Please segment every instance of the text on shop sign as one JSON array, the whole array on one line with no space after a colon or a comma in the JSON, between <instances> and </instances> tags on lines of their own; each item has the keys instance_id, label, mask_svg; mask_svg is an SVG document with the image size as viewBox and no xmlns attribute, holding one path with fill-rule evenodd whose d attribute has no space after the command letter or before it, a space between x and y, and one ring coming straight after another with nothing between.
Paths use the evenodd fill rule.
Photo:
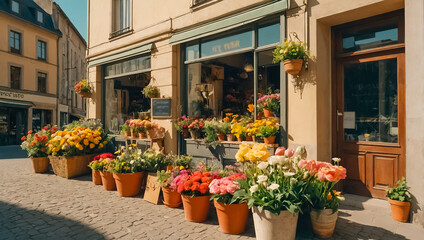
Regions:
<instances>
[{"instance_id":1,"label":"text on shop sign","mask_svg":"<svg viewBox=\"0 0 424 240\"><path fill-rule=\"evenodd\" d=\"M22 99L24 98L24 94L20 93L16 93L10 92L0 91L0 97L6 97L13 98Z\"/></svg>"}]
</instances>

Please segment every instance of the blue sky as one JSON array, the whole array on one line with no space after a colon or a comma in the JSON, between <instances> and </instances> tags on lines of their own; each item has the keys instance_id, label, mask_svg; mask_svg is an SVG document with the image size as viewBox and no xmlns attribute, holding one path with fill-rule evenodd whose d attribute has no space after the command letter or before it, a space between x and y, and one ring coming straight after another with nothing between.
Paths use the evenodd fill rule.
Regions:
<instances>
[{"instance_id":1,"label":"blue sky","mask_svg":"<svg viewBox=\"0 0 424 240\"><path fill-rule=\"evenodd\" d=\"M78 30L85 40L87 40L87 0L55 0L55 1L62 9Z\"/></svg>"}]
</instances>

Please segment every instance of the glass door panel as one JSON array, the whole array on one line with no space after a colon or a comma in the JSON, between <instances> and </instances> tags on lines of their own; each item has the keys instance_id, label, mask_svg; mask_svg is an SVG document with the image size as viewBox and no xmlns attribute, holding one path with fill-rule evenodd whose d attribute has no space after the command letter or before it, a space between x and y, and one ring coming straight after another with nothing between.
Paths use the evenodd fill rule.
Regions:
<instances>
[{"instance_id":1,"label":"glass door panel","mask_svg":"<svg viewBox=\"0 0 424 240\"><path fill-rule=\"evenodd\" d=\"M398 109L397 58L383 60L350 64L344 66L344 111L343 115L344 139L347 141L366 141L375 142L398 143Z\"/></svg>"}]
</instances>

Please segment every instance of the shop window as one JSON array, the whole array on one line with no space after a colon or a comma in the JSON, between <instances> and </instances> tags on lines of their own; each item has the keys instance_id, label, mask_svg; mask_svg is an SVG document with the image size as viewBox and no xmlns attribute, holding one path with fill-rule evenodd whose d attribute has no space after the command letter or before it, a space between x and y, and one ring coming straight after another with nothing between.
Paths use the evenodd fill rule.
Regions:
<instances>
[{"instance_id":1,"label":"shop window","mask_svg":"<svg viewBox=\"0 0 424 240\"><path fill-rule=\"evenodd\" d=\"M21 68L19 67L14 66L10 66L10 88L15 89L20 89L21 87Z\"/></svg>"},{"instance_id":2,"label":"shop window","mask_svg":"<svg viewBox=\"0 0 424 240\"><path fill-rule=\"evenodd\" d=\"M122 75L134 74L143 72L150 71L151 65L151 59L150 54L149 56L145 56L137 57L132 59L126 60L108 65L105 69L105 76L106 78L124 76Z\"/></svg>"},{"instance_id":3,"label":"shop window","mask_svg":"<svg viewBox=\"0 0 424 240\"><path fill-rule=\"evenodd\" d=\"M44 17L42 12L41 11L37 11L37 21L41 23L45 22L44 21Z\"/></svg>"},{"instance_id":4,"label":"shop window","mask_svg":"<svg viewBox=\"0 0 424 240\"><path fill-rule=\"evenodd\" d=\"M46 60L46 42L39 40L38 39L37 46L37 55L38 59L42 60Z\"/></svg>"},{"instance_id":5,"label":"shop window","mask_svg":"<svg viewBox=\"0 0 424 240\"><path fill-rule=\"evenodd\" d=\"M201 58L231 52L248 48L253 48L252 36L253 32L250 31L245 32L229 36L213 40L204 42L201 45Z\"/></svg>"},{"instance_id":6,"label":"shop window","mask_svg":"<svg viewBox=\"0 0 424 240\"><path fill-rule=\"evenodd\" d=\"M18 1L14 0L12 0L11 3L11 7L12 11L16 13L20 13L20 5Z\"/></svg>"},{"instance_id":7,"label":"shop window","mask_svg":"<svg viewBox=\"0 0 424 240\"><path fill-rule=\"evenodd\" d=\"M150 108L150 98L145 98L142 92L143 88L150 83L150 72L144 72L146 73L141 73L105 79L104 83L105 89L105 95L104 102L106 111L105 112L105 129L110 132L119 134L120 130L119 127L129 118L137 118L147 114L147 112Z\"/></svg>"},{"instance_id":8,"label":"shop window","mask_svg":"<svg viewBox=\"0 0 424 240\"><path fill-rule=\"evenodd\" d=\"M45 126L49 124L52 124L52 111L50 110L37 109L33 109L32 121L32 125L33 131L39 131Z\"/></svg>"},{"instance_id":9,"label":"shop window","mask_svg":"<svg viewBox=\"0 0 424 240\"><path fill-rule=\"evenodd\" d=\"M47 91L47 74L45 73L38 72L37 77L37 79L38 91L42 93L46 93Z\"/></svg>"},{"instance_id":10,"label":"shop window","mask_svg":"<svg viewBox=\"0 0 424 240\"><path fill-rule=\"evenodd\" d=\"M187 46L186 49L186 61L191 61L199 58L200 56L199 45L197 44L193 44L195 45Z\"/></svg>"},{"instance_id":11,"label":"shop window","mask_svg":"<svg viewBox=\"0 0 424 240\"><path fill-rule=\"evenodd\" d=\"M279 22L274 24L263 26L258 28L258 47L266 46L271 44L275 44L280 42L280 26Z\"/></svg>"},{"instance_id":12,"label":"shop window","mask_svg":"<svg viewBox=\"0 0 424 240\"><path fill-rule=\"evenodd\" d=\"M131 0L114 0L113 3L113 31L110 35L110 39L111 38L118 36L127 32L130 31L131 25L130 27L131 21Z\"/></svg>"},{"instance_id":13,"label":"shop window","mask_svg":"<svg viewBox=\"0 0 424 240\"><path fill-rule=\"evenodd\" d=\"M13 31L10 31L10 52L18 54L21 54L21 34L17 32Z\"/></svg>"}]
</instances>

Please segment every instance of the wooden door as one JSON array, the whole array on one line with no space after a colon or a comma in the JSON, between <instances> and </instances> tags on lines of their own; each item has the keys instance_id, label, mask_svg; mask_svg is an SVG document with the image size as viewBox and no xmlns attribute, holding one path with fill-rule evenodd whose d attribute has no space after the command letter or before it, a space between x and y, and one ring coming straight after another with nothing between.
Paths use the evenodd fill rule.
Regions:
<instances>
[{"instance_id":1,"label":"wooden door","mask_svg":"<svg viewBox=\"0 0 424 240\"><path fill-rule=\"evenodd\" d=\"M405 69L404 45L401 41L402 37L395 38L392 45L380 46L382 41L371 42L378 37L388 38L389 33L382 34L376 31L386 31L384 27L375 27L375 31L367 29L366 21L359 25L366 29L362 33L357 24L353 26L353 34L343 34L350 28L344 28L335 34L335 41L340 41L336 49L337 54L333 66L334 79L333 84L333 107L334 115L333 154L342 158L342 165L347 168L347 177L343 185L344 192L368 196L383 198L385 194L385 190L388 185L394 185L398 179L405 175ZM353 41L358 42L365 42L369 45L375 44L377 47L360 46L367 49L343 53ZM343 41L353 35L354 39Z\"/></svg>"}]
</instances>

